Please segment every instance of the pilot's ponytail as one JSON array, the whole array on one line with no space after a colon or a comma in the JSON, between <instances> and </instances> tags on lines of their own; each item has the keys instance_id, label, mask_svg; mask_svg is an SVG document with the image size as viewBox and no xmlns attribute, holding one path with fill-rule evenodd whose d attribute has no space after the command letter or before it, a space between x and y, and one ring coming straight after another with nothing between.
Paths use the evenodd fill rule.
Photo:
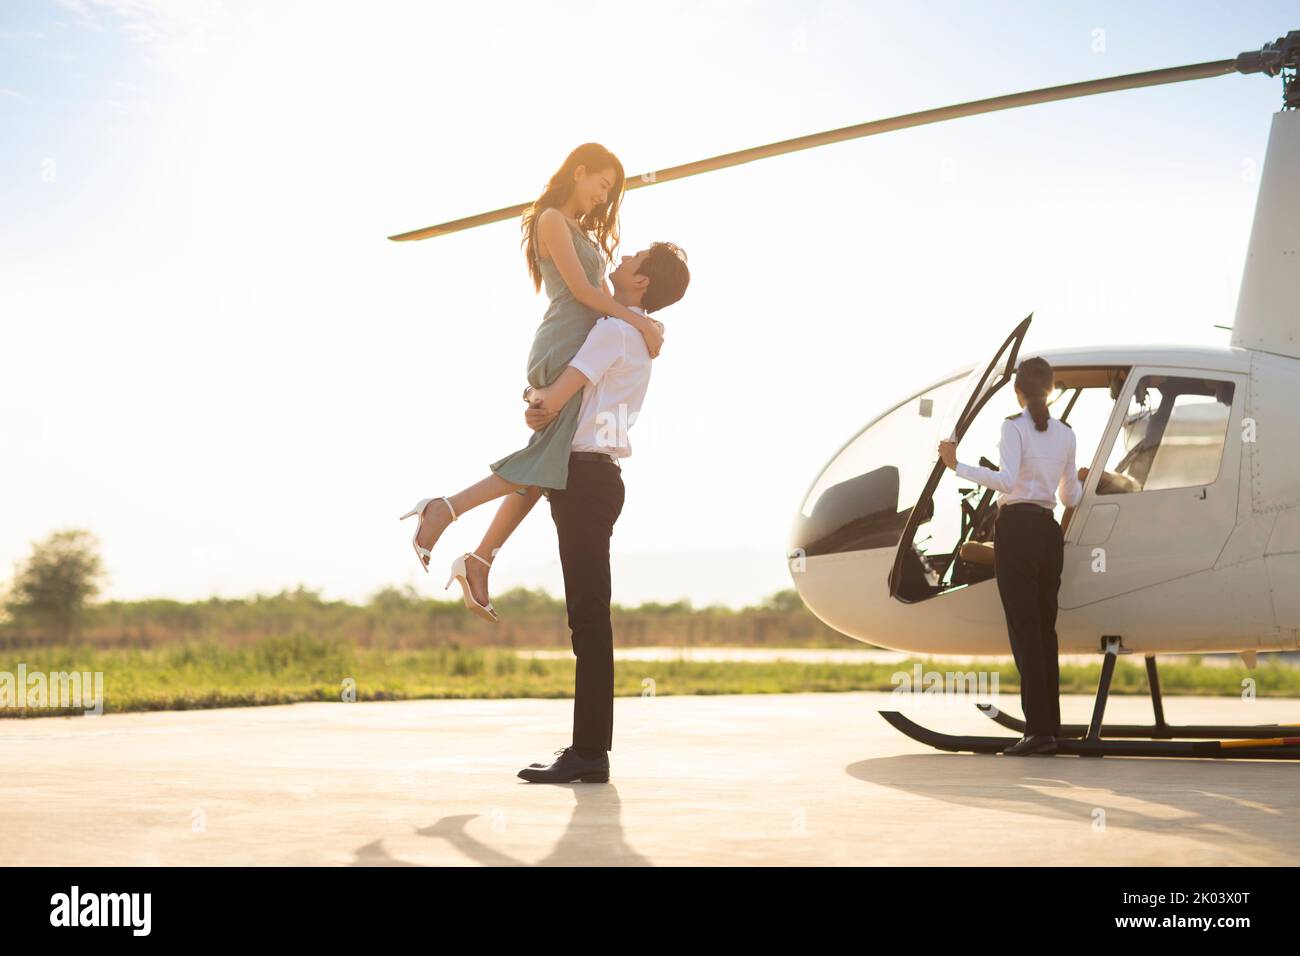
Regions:
<instances>
[{"instance_id":1,"label":"pilot's ponytail","mask_svg":"<svg viewBox=\"0 0 1300 956\"><path fill-rule=\"evenodd\" d=\"M1034 357L1022 361L1016 371L1015 386L1026 398L1026 406L1038 431L1047 431L1050 416L1047 405L1047 399L1054 387L1054 372L1049 363L1042 358Z\"/></svg>"}]
</instances>

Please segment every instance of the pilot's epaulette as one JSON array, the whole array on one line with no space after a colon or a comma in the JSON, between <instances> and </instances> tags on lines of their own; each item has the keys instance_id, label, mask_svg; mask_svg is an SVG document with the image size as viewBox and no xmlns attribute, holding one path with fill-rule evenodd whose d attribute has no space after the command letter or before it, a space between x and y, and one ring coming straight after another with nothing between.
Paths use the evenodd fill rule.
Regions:
<instances>
[{"instance_id":1,"label":"pilot's epaulette","mask_svg":"<svg viewBox=\"0 0 1300 956\"><path fill-rule=\"evenodd\" d=\"M1020 417L1021 413L1020 412L1007 416L1005 420L1013 420Z\"/></svg>"},{"instance_id":2,"label":"pilot's epaulette","mask_svg":"<svg viewBox=\"0 0 1300 956\"><path fill-rule=\"evenodd\" d=\"M1058 421L1062 424L1072 429L1072 425L1071 427L1068 422L1062 421L1059 418Z\"/></svg>"}]
</instances>

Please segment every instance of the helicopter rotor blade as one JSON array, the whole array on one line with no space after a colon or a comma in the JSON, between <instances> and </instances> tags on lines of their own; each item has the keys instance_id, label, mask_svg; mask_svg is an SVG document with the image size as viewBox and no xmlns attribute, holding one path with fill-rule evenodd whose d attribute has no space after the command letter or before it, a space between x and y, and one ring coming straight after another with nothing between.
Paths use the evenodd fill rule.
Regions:
<instances>
[{"instance_id":1,"label":"helicopter rotor blade","mask_svg":"<svg viewBox=\"0 0 1300 956\"><path fill-rule=\"evenodd\" d=\"M995 97L872 121L771 143L626 178L625 190L635 189L823 145L980 114L1092 95L1225 75L1238 71L1241 57L1081 82ZM525 202L389 237L392 241L409 241L435 237L519 216L532 204Z\"/></svg>"}]
</instances>

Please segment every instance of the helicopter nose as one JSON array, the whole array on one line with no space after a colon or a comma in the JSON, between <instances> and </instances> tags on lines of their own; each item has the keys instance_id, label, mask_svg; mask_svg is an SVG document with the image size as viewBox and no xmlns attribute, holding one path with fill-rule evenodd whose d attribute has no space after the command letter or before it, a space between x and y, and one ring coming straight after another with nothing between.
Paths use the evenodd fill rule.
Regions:
<instances>
[{"instance_id":1,"label":"helicopter nose","mask_svg":"<svg viewBox=\"0 0 1300 956\"><path fill-rule=\"evenodd\" d=\"M890 596L888 581L908 513L899 509L899 468L889 464L862 471L838 468L834 461L817 480L794 520L789 539L788 566L794 586L807 607L828 626L855 639L884 646L894 646L906 608Z\"/></svg>"},{"instance_id":2,"label":"helicopter nose","mask_svg":"<svg viewBox=\"0 0 1300 956\"><path fill-rule=\"evenodd\" d=\"M808 556L796 553L787 562L793 585L804 603L815 616L835 630L852 637L873 643L881 643L876 625L891 614L888 577L894 558L894 548L877 548L867 550Z\"/></svg>"},{"instance_id":3,"label":"helicopter nose","mask_svg":"<svg viewBox=\"0 0 1300 956\"><path fill-rule=\"evenodd\" d=\"M898 510L898 470L890 465L826 484L819 480L789 531L788 565L794 588L812 613L843 634L870 641L871 621L878 618L889 597L889 573L907 515Z\"/></svg>"}]
</instances>

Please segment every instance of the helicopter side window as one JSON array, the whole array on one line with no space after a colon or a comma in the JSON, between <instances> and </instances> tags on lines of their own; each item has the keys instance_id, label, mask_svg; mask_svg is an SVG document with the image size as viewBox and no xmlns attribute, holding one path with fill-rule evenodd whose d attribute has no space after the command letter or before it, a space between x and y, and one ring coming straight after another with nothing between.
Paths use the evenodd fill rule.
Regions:
<instances>
[{"instance_id":1,"label":"helicopter side window","mask_svg":"<svg viewBox=\"0 0 1300 956\"><path fill-rule=\"evenodd\" d=\"M1142 377L1134 390L1125 419L1098 484L1097 494L1120 494L1212 484L1217 479L1225 443L1234 391L1232 382L1199 378L1154 375Z\"/></svg>"}]
</instances>

